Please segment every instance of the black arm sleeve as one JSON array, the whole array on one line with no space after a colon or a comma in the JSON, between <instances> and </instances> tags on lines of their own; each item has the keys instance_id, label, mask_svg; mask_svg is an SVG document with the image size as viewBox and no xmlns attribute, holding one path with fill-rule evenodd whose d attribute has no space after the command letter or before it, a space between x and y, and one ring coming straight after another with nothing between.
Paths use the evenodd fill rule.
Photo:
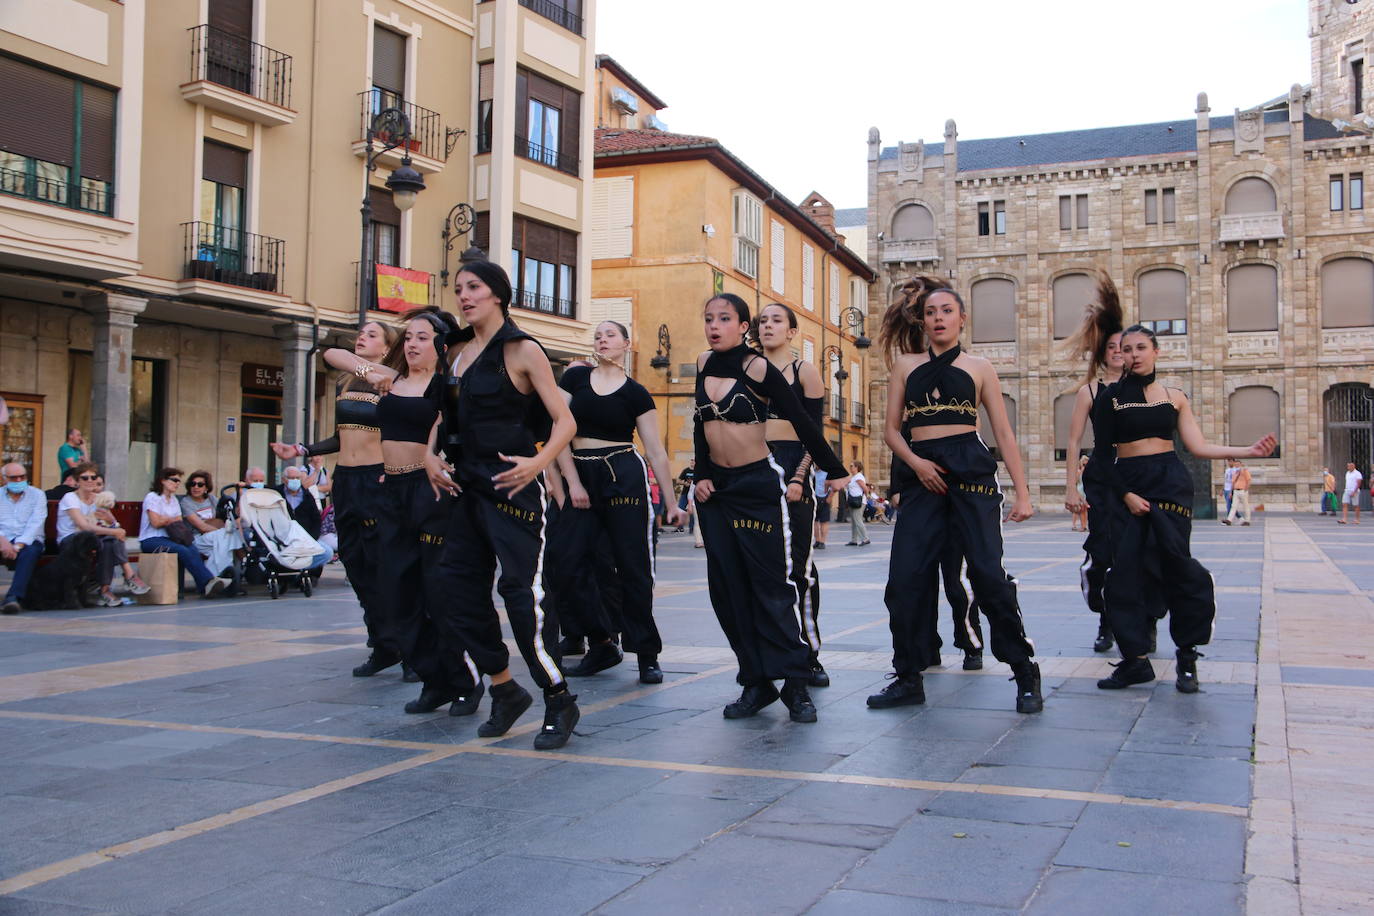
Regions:
<instances>
[{"instance_id":1,"label":"black arm sleeve","mask_svg":"<svg viewBox=\"0 0 1374 916\"><path fill-rule=\"evenodd\" d=\"M314 443L304 444L305 452L305 457L328 454L337 453L340 448L339 438L337 432L332 436Z\"/></svg>"},{"instance_id":2,"label":"black arm sleeve","mask_svg":"<svg viewBox=\"0 0 1374 916\"><path fill-rule=\"evenodd\" d=\"M1100 442L1112 444L1116 443L1115 411L1112 404L1118 385L1114 383L1101 390L1091 407L1089 419L1092 424L1095 443ZM1110 462L1101 462L1102 466L1094 468L1112 492L1113 498L1120 500L1129 492L1117 468L1114 457Z\"/></svg>"},{"instance_id":3,"label":"black arm sleeve","mask_svg":"<svg viewBox=\"0 0 1374 916\"><path fill-rule=\"evenodd\" d=\"M766 369L763 381L758 383L749 377L746 382L767 398L777 414L792 424L794 430L817 466L832 478L841 478L849 475L824 438L820 426L809 413L779 370L765 360Z\"/></svg>"}]
</instances>

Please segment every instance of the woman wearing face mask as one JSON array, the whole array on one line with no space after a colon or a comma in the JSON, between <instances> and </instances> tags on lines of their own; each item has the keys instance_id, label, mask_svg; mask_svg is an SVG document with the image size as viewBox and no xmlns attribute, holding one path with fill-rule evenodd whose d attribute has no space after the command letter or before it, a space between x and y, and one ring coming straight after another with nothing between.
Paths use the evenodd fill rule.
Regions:
<instances>
[{"instance_id":1,"label":"woman wearing face mask","mask_svg":"<svg viewBox=\"0 0 1374 916\"><path fill-rule=\"evenodd\" d=\"M1249 447L1212 446L1203 437L1187 396L1180 389L1168 388L1154 379L1159 346L1153 331L1138 324L1124 329L1120 343L1127 374L1108 388L1101 433L1117 447L1110 478L1114 556L1104 584L1105 610L1123 659L1111 676L1097 682L1100 689L1118 689L1155 680L1148 654L1153 604L1162 603L1169 613L1170 634L1176 646L1176 688L1182 693L1198 691L1197 646L1210 642L1216 613L1213 578L1190 553L1193 480L1173 449L1175 433L1192 455L1212 459L1268 457L1278 444L1274 434L1266 435Z\"/></svg>"},{"instance_id":2,"label":"woman wearing face mask","mask_svg":"<svg viewBox=\"0 0 1374 916\"><path fill-rule=\"evenodd\" d=\"M768 447L784 473L791 545L791 574L802 610L803 634L810 649L808 686L817 688L829 686L830 679L819 659L821 640L818 623L820 600L819 575L813 559L813 535L817 512L814 461L801 442L792 424L770 402L765 429ZM756 336L769 363L779 371L816 427L821 428L825 390L820 374L810 362L791 358L791 344L798 332L797 316L787 305L772 303L762 309L758 317Z\"/></svg>"},{"instance_id":3,"label":"woman wearing face mask","mask_svg":"<svg viewBox=\"0 0 1374 916\"><path fill-rule=\"evenodd\" d=\"M629 346L628 330L615 321L602 321L594 331L595 366L577 366L566 369L560 381L578 432L558 461L571 504L563 507L554 533L560 556L550 568L558 571L550 586L559 597L574 593L580 572L592 566L603 534L608 537L615 570L622 592L621 612L624 648L637 654L640 683L657 684L664 679L657 660L663 644L652 613L654 574L653 510L649 498L648 470L651 466L659 480L671 480L654 401L642 384L627 376L623 365ZM601 613L578 623L590 642L582 663L566 673L574 677L589 676L619 664L623 654L612 639L613 625L599 603L563 603L560 607L596 608ZM674 502L666 510L668 523L675 526L686 519ZM634 448L633 437L637 430L649 462Z\"/></svg>"},{"instance_id":4,"label":"woman wearing face mask","mask_svg":"<svg viewBox=\"0 0 1374 916\"><path fill-rule=\"evenodd\" d=\"M725 718L748 718L781 697L794 722L814 722L818 718L807 688L813 672L797 587L793 580L791 530L786 494L788 480L770 452L767 439L769 407L790 424L816 466L828 473L827 488L837 490L847 483L846 471L824 440L823 435L778 369L745 344L751 319L747 304L735 294L721 293L705 304L705 331L710 350L699 357L695 396L696 503L707 556L708 585L713 608L737 658L742 695L723 710ZM781 694L772 682L784 679Z\"/></svg>"},{"instance_id":5,"label":"woman wearing face mask","mask_svg":"<svg viewBox=\"0 0 1374 916\"><path fill-rule=\"evenodd\" d=\"M1110 493L1107 468L1115 461L1115 448L1102 426L1104 414L1109 409L1108 386L1118 381L1124 373L1121 351L1122 312L1117 291L1110 278L1103 273L1098 280L1096 301L1088 307L1083 324L1067 344L1072 353L1085 355L1089 364L1076 397L1070 424L1066 464L1066 509L1076 515L1086 510L1088 531L1083 546L1085 557L1080 567L1080 582L1085 602L1099 620L1093 651L1106 652L1113 647L1113 636L1103 611L1103 579L1112 561L1112 543L1110 529ZM1080 476L1079 447L1085 427L1090 420L1094 431L1093 450Z\"/></svg>"},{"instance_id":6,"label":"woman wearing face mask","mask_svg":"<svg viewBox=\"0 0 1374 916\"><path fill-rule=\"evenodd\" d=\"M371 650L368 660L353 669L354 677L369 677L401 661L399 648L380 641L376 618L382 599L378 593L378 521L384 472L380 425L378 414L381 392L354 371L342 376L337 385L334 435L324 440L308 444L273 443L273 451L284 460L338 453L339 457L332 489L339 556L360 604ZM395 373L404 367L404 358L396 344L401 334L395 327L371 320L360 329L351 354L364 364L380 364ZM330 349L324 355L326 362L350 355L346 351ZM384 374L372 372L371 377L380 383Z\"/></svg>"},{"instance_id":7,"label":"woman wearing face mask","mask_svg":"<svg viewBox=\"0 0 1374 916\"><path fill-rule=\"evenodd\" d=\"M182 519L181 508L176 493L180 486L183 472L177 468L163 468L154 480L142 503L139 538L141 550L147 553L176 553L181 563L192 576L199 591L208 598L226 588L227 581L216 577L206 566L198 550L192 546L172 540L164 531L167 526Z\"/></svg>"},{"instance_id":8,"label":"woman wearing face mask","mask_svg":"<svg viewBox=\"0 0 1374 916\"><path fill-rule=\"evenodd\" d=\"M448 703L450 716L472 715L476 710L483 689L461 645L444 638L433 622L441 607L454 601L456 594L441 589L434 574L454 502L447 491L433 488L426 473L426 457L432 455L441 420L445 339L458 328L455 318L436 309L424 307L403 315L405 332L378 364L343 350L326 351L326 362L385 392L377 402L376 417L384 476L376 503L376 606L369 608L379 647L402 658L424 683L420 695L405 705L406 713L429 713ZM349 487L344 486L344 503L348 503Z\"/></svg>"},{"instance_id":9,"label":"woman wearing face mask","mask_svg":"<svg viewBox=\"0 0 1374 916\"><path fill-rule=\"evenodd\" d=\"M468 326L454 336L454 354L446 381L443 444L448 463L431 454L425 457L433 485L459 494L443 540L441 561L434 576L451 600L434 610L440 627L468 649L478 671L491 677L491 716L477 731L481 738L505 734L532 703L531 695L513 679L497 611L491 597L493 583L502 598L515 640L536 684L544 690L545 722L533 741L535 749L555 749L567 743L580 716L559 664L557 623L544 601L546 502L542 473L572 440L576 427L542 347L508 318L512 291L504 269L490 262L466 262L455 278L457 297Z\"/></svg>"},{"instance_id":10,"label":"woman wearing face mask","mask_svg":"<svg viewBox=\"0 0 1374 916\"><path fill-rule=\"evenodd\" d=\"M884 439L894 453L893 485L901 494L885 597L894 641L894 680L866 702L871 709L924 703L922 669L940 662L933 621L938 609L937 567L948 532L953 532L967 559L967 574L981 612L991 629L993 656L1011 666L1017 686L1016 711L1033 714L1042 710L1039 666L1033 662L1034 647L1026 637L1013 582L1002 567L1003 547L1001 531L1003 496L997 478L997 463L977 433L978 406L985 407L1017 493L1009 517L1015 523L1030 517L1032 510L1020 455L1006 413L996 372L987 360L962 353L958 338L968 318L961 297L942 280L920 276L903 285L901 298L885 312L879 342L891 361Z\"/></svg>"}]
</instances>

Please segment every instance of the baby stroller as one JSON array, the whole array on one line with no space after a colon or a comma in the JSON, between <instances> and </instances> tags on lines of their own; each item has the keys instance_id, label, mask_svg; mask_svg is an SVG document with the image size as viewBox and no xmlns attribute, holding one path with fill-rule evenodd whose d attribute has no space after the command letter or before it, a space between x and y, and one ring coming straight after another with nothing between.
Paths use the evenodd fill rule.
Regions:
<instances>
[{"instance_id":1,"label":"baby stroller","mask_svg":"<svg viewBox=\"0 0 1374 916\"><path fill-rule=\"evenodd\" d=\"M252 584L266 583L271 598L276 599L291 585L296 585L307 598L313 594L313 582L309 572L328 551L292 519L284 497L273 489L249 489L241 492L236 499L228 499L226 512L231 524L238 524L240 519L245 544L242 577Z\"/></svg>"}]
</instances>

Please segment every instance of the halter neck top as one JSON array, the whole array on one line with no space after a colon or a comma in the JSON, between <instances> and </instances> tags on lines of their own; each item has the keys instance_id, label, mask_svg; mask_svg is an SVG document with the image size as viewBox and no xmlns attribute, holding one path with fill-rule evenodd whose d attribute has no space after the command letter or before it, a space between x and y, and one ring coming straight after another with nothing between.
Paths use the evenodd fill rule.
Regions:
<instances>
[{"instance_id":1,"label":"halter neck top","mask_svg":"<svg viewBox=\"0 0 1374 916\"><path fill-rule=\"evenodd\" d=\"M978 416L976 385L968 373L953 364L963 350L957 345L937 356L930 353L928 361L915 367L907 377L905 387L905 402L903 412L903 427L906 432L915 427L938 425L976 425Z\"/></svg>"}]
</instances>

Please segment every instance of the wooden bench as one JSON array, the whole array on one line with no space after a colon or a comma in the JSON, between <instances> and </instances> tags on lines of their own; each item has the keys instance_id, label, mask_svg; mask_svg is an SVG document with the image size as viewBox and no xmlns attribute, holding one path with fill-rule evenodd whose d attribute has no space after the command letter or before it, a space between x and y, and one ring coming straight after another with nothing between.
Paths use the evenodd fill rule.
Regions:
<instances>
[{"instance_id":1,"label":"wooden bench","mask_svg":"<svg viewBox=\"0 0 1374 916\"><path fill-rule=\"evenodd\" d=\"M117 501L112 511L117 522L125 531L127 537L136 538L141 523L142 501ZM58 501L49 499L47 516L44 532L44 557L39 561L40 565L47 562L58 553L58 545L56 529L58 514ZM137 563L139 559L139 551L131 551L128 558L131 563Z\"/></svg>"}]
</instances>

